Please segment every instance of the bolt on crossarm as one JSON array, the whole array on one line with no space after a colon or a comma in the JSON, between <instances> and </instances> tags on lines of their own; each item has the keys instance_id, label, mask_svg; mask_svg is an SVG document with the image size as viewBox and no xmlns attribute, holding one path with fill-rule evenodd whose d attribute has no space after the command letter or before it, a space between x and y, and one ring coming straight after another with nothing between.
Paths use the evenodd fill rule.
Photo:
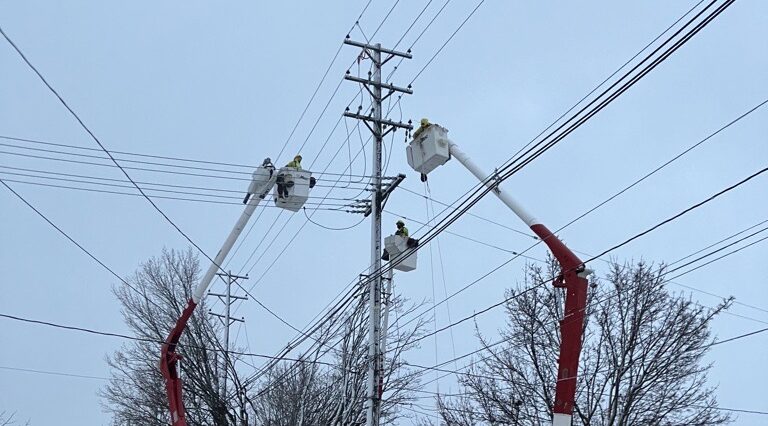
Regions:
<instances>
[{"instance_id":1,"label":"bolt on crossarm","mask_svg":"<svg viewBox=\"0 0 768 426\"><path fill-rule=\"evenodd\" d=\"M575 399L578 366L581 349L588 283L586 277L590 272L579 257L572 252L564 243L508 194L499 187L499 182L483 171L454 142L447 138L447 129L422 119L422 127L416 131L415 136L408 146L408 162L416 171L425 174L454 157L487 187L529 227L540 240L546 244L560 265L561 273L554 281L553 286L566 289L564 317L560 320L561 336L560 355L558 361L558 372L553 409L553 426L570 426Z\"/></svg>"},{"instance_id":2,"label":"bolt on crossarm","mask_svg":"<svg viewBox=\"0 0 768 426\"><path fill-rule=\"evenodd\" d=\"M231 249L257 207L274 185L277 178L277 174L269 159L265 159L264 163L254 171L251 183L244 201L246 207L200 282L195 289L185 308L164 343L161 350L160 369L165 381L166 389L170 410L172 426L187 426L185 410L182 398L182 382L178 373L178 363L182 357L176 351L179 341L194 310L201 300Z\"/></svg>"}]
</instances>

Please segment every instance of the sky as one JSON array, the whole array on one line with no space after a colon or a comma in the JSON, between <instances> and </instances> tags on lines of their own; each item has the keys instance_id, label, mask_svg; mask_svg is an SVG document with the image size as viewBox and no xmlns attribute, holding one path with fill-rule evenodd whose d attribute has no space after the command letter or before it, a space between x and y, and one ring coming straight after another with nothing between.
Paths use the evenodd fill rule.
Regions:
<instances>
[{"instance_id":1,"label":"sky","mask_svg":"<svg viewBox=\"0 0 768 426\"><path fill-rule=\"evenodd\" d=\"M360 134L344 135L356 123L338 120L345 107L360 104L358 85L340 80L360 52L354 47L343 47L302 119L298 120L345 35L393 47L428 1L398 2L374 1L353 28L365 2L168 2L34 1L0 3L0 24L109 150L254 165L269 155L280 165L300 150L309 169L342 174L361 145ZM487 0L413 83L413 90L390 115L394 120L428 117L449 129L451 138L488 171L500 165L695 4L691 1L639 2L515 2ZM558 228L768 98L768 2L744 0L738 2L631 89L563 141L504 183L506 189L550 228ZM291 325L303 327L369 264L370 225L358 215L321 209L307 217L266 207L226 266L234 272L249 274L254 296ZM112 289L119 281L71 244L3 187L0 193L0 268L0 313L113 332L128 332ZM110 374L104 357L125 343L119 339L60 330L0 318L0 408L36 425L105 425L110 421L96 394ZM579 253L596 254L764 168L768 159L768 106L759 109L645 181L558 233ZM8 182L20 194L122 277L130 275L142 262L166 249L185 249L189 243L140 197ZM449 231L483 241L486 246L446 233L419 253L419 269L395 275L396 291L414 301L441 299L510 258L509 250L522 251L532 243L521 222L497 200L487 196L471 212L502 225L464 215ZM767 177L762 175L708 204L607 255L618 261L671 262L768 218ZM759 243L675 280L671 288L708 307L731 295L738 303L713 323L713 336L724 339L765 327L768 320L766 243ZM0 135L91 148L98 147L4 40L0 45ZM767 380L768 335L761 334L712 348L706 359L713 365L709 377L722 407L768 411L762 383ZM426 25L445 3L434 0L397 48L405 49L427 28L390 81L406 86L477 5L473 1L450 2L430 27ZM241 206L154 198L161 209L207 253L215 253L241 211ZM385 235L402 216L417 238L431 208L421 195L427 190L406 162L402 131L386 141L389 177L403 172L408 176L389 201L384 216ZM496 309L425 341L407 359L430 366L476 349L475 325L488 337L504 326L504 312ZM516 259L437 310L433 326L438 328L502 300L505 289L520 283L526 259ZM8 154L49 155L23 148L52 148L3 138L0 147L0 178L67 185L85 186L8 174L10 167L122 179L117 169ZM277 353L295 333L252 301L242 302L236 312L247 320L235 329L237 348L264 354ZM454 160L430 174L431 198L450 204L477 182ZM136 181L245 190L246 182L129 170ZM329 198L356 198L362 185L346 178ZM352 161L352 174L370 174L370 149ZM735 426L765 424L765 416L739 414ZM443 379L440 390L457 390L455 380ZM539 260L547 253L538 245L528 253ZM606 262L589 264L599 274L606 272ZM21 369L86 376L90 378L35 373ZM387 63L385 75L398 63Z\"/></svg>"}]
</instances>

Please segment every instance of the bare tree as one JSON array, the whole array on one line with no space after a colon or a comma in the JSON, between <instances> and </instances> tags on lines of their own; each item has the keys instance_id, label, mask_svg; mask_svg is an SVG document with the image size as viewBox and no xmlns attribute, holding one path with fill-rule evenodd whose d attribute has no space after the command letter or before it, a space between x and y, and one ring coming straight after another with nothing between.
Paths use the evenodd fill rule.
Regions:
<instances>
[{"instance_id":1,"label":"bare tree","mask_svg":"<svg viewBox=\"0 0 768 426\"><path fill-rule=\"evenodd\" d=\"M712 319L730 305L730 299L712 309L701 307L688 298L670 293L665 286L663 269L641 262L633 265L612 265L605 282L594 281L589 296L573 421L573 425L618 426L641 425L718 425L730 423L730 417L718 411L713 388L707 385L707 374L710 368L703 359L712 340L710 326ZM523 286L507 291L507 324L501 334L506 343L501 349L490 346L478 331L478 337L485 350L468 371L458 377L463 390L458 396L437 398L441 421L449 425L549 425L551 421L560 337L558 321L563 317L563 292L547 283L558 272L556 264L550 260L548 267L528 266Z\"/></svg>"},{"instance_id":2,"label":"bare tree","mask_svg":"<svg viewBox=\"0 0 768 426\"><path fill-rule=\"evenodd\" d=\"M333 323L314 338L319 342L312 353L306 353L297 361L280 365L268 371L265 378L252 395L255 425L285 426L302 425L347 425L364 423L367 397L368 345L366 299L368 291L361 291L361 296L352 308L340 316L341 320ZM382 424L390 424L400 417L399 405L412 399L411 391L419 387L419 376L408 372L404 355L416 346L415 342L423 333L426 319L415 322L410 328L399 327L397 321L390 323L387 330L389 336L384 364L383 393L381 408ZM391 316L401 318L410 316L421 304L407 304L403 298L394 296L391 302Z\"/></svg>"},{"instance_id":3,"label":"bare tree","mask_svg":"<svg viewBox=\"0 0 768 426\"><path fill-rule=\"evenodd\" d=\"M14 412L10 413L6 411L0 411L0 426L11 426L19 424L16 418L16 413ZM30 421L28 421L23 424L27 426L30 426Z\"/></svg>"},{"instance_id":4,"label":"bare tree","mask_svg":"<svg viewBox=\"0 0 768 426\"><path fill-rule=\"evenodd\" d=\"M169 422L169 413L163 378L158 369L160 346L191 296L192 289L198 280L199 268L197 257L190 249L183 252L164 250L161 256L147 260L128 281L137 291L124 286L116 287L114 291L121 304L124 320L134 335L147 341L131 341L106 359L112 370L112 379L100 392L104 408L113 415L113 423L119 425L166 426ZM207 315L203 302L192 316L180 343L178 351L183 357L180 364L187 415L190 425L235 425L242 407L232 406L245 403L237 398L222 398L219 385L225 371L234 381L238 381L237 373L230 362L226 368L221 345L217 337L221 327Z\"/></svg>"}]
</instances>

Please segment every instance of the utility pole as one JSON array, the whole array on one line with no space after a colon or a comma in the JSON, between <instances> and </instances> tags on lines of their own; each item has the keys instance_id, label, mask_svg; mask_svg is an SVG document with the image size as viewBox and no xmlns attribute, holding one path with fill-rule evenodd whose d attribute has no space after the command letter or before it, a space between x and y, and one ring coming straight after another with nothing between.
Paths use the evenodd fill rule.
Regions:
<instances>
[{"instance_id":1,"label":"utility pole","mask_svg":"<svg viewBox=\"0 0 768 426\"><path fill-rule=\"evenodd\" d=\"M221 273L217 273L218 276L225 280L227 293L223 294L208 292L208 296L216 296L225 304L225 310L224 314L215 313L209 310L209 314L220 319L224 326L224 345L223 374L221 390L222 400L226 400L227 396L227 372L230 364L229 355L229 346L230 326L236 322L244 322L244 318L231 318L231 307L234 302L238 300L248 300L247 296L241 296L233 295L231 291L232 284L237 284L237 280L247 280L248 276L243 276L233 275L230 270L225 274Z\"/></svg>"},{"instance_id":2,"label":"utility pole","mask_svg":"<svg viewBox=\"0 0 768 426\"><path fill-rule=\"evenodd\" d=\"M399 52L381 47L378 43L374 45L353 41L347 35L344 44L362 48L363 52L362 57L366 57L373 62L373 70L366 79L350 75L349 69L344 79L362 84L371 96L371 114L362 114L362 104L356 113L345 111L344 116L361 120L373 134L373 188L371 200L371 263L369 274L369 360L367 392L368 400L366 419L366 426L379 426L379 417L382 392L382 380L381 321L382 276L381 271L382 241L381 216L384 192L382 186L382 143L385 135L399 128L411 130L413 126L399 122L395 122L382 117L382 102L396 92L412 94L410 87L402 88L381 81L382 66L394 57L413 58L409 52ZM382 89L389 91L386 95L382 95ZM382 54L387 56L382 61Z\"/></svg>"}]
</instances>

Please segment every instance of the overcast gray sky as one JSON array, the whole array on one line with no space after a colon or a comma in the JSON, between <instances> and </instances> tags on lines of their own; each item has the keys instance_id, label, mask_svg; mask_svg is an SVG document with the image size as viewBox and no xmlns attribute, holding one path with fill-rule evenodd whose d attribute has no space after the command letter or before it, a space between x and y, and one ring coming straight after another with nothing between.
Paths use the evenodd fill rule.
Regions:
<instances>
[{"instance_id":1,"label":"overcast gray sky","mask_svg":"<svg viewBox=\"0 0 768 426\"><path fill-rule=\"evenodd\" d=\"M225 162L258 163L264 156L276 157L344 36L364 6L363 2L202 2L8 1L0 3L0 24L109 149ZM413 85L415 94L402 100L403 120L427 116L449 128L451 137L488 170L503 162L693 5L692 1L618 2L532 2L487 0ZM740 0L648 76L560 144L508 181L506 187L551 228L557 228L743 113L768 98L768 1ZM0 268L0 313L115 332L126 332L112 288L118 281L71 244L5 190L0 191ZM103 357L121 345L120 340L0 319L0 410L15 411L34 425L101 425L109 422L96 395L109 373ZM234 271L249 272L258 299L293 325L303 326L368 264L368 222L346 231L330 231L269 207L229 264ZM767 166L768 111L762 108L615 200L560 233L573 248L592 254L603 250ZM188 244L142 198L14 183L9 184L120 275L127 276L144 260L165 248L185 248ZM715 201L611 254L617 260L673 261L768 217L767 177L760 177ZM0 43L0 135L88 147L97 146L5 42ZM761 309L737 305L714 322L715 336L725 338L765 327L768 317L766 244L758 244L675 281L720 296L730 296ZM343 124L331 131L358 87L344 82L314 129L310 130L358 50L345 47L279 161L284 162L303 145L304 166L318 160L313 169L341 173L361 144L356 133L347 146ZM438 239L446 278L443 284L437 247L419 252L419 270L396 275L397 291L414 300L442 298L511 257L507 252L445 234ZM723 407L768 411L764 390L767 336L763 334L713 348L707 360L714 363L710 378ZM215 253L241 211L241 206L156 199L161 208L208 253ZM414 59L403 63L391 81L405 86L476 5L476 1L452 1L413 48ZM247 323L237 333L237 346L259 353L275 354L295 333L249 300L238 308ZM449 303L454 321L501 300L505 289L519 281L525 260L517 259ZM408 360L428 365L457 356L478 348L470 321L425 342ZM533 242L529 237L467 215L449 229L508 250L522 250ZM119 178L114 168L73 164L0 153L0 166ZM433 198L450 203L476 183L470 174L453 161L429 176ZM400 1L373 40L392 47L427 1ZM428 216L423 198L398 189L386 207L385 230L392 226L397 215L422 221ZM129 171L137 180L244 190L240 182L136 171ZM387 174L407 173L403 187L423 194L425 188L405 161L402 132L395 134ZM487 198L472 212L518 230L525 226L495 199ZM359 22L369 38L395 2L375 0ZM320 211L312 219L329 227L350 226L361 218L347 213ZM503 326L503 311L495 310L476 318L478 327L491 337ZM436 0L399 47L406 48L445 2ZM738 426L766 424L766 416L739 414ZM692 291L699 303L713 307L720 298ZM0 178L59 184L66 183L9 175L2 167ZM96 377L67 377L13 370L28 369ZM330 197L355 197L359 191L336 188ZM450 322L444 306L436 314L437 328ZM353 174L367 173L361 156L353 163ZM0 151L42 155L25 149L1 146ZM454 380L443 379L440 390L456 389ZM0 140L4 144L41 148L30 143ZM590 267L603 274L606 264L595 261ZM537 246L530 255L542 259L546 251ZM251 262L245 261L264 238ZM437 272L433 290L431 263ZM351 37L364 38L356 27ZM299 229L298 237L279 255Z\"/></svg>"}]
</instances>

